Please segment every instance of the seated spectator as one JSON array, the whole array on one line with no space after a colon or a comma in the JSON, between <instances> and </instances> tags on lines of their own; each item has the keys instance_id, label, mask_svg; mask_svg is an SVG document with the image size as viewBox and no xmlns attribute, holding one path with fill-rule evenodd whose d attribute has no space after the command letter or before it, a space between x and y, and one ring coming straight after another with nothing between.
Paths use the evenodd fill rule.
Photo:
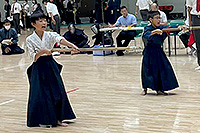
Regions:
<instances>
[{"instance_id":1,"label":"seated spectator","mask_svg":"<svg viewBox=\"0 0 200 133\"><path fill-rule=\"evenodd\" d=\"M64 34L64 38L70 42L74 44L79 48L88 48L90 47L87 42L88 42L88 37L84 32L83 30L79 29L76 28L74 24L70 24L68 27L68 31Z\"/></svg>"},{"instance_id":2,"label":"seated spectator","mask_svg":"<svg viewBox=\"0 0 200 133\"><path fill-rule=\"evenodd\" d=\"M16 30L14 28L10 28L11 26L11 25L10 21L6 19L6 21L5 19L3 23L3 27L4 28L0 29L0 40L2 52L3 55L20 54L24 53L24 50L22 49L18 46L17 47L18 38Z\"/></svg>"},{"instance_id":3,"label":"seated spectator","mask_svg":"<svg viewBox=\"0 0 200 133\"><path fill-rule=\"evenodd\" d=\"M109 27L136 27L137 23L137 20L135 16L131 14L128 13L128 11L127 7L123 6L121 8L121 12L122 16L119 17L114 25L109 24ZM136 35L136 31L132 30L128 30L126 31L121 31L118 35L116 39L117 43L117 47L127 47L131 40L134 40L134 38ZM117 56L123 56L124 54L122 50L119 50L116 52ZM123 42L122 44L122 40L126 40Z\"/></svg>"}]
</instances>

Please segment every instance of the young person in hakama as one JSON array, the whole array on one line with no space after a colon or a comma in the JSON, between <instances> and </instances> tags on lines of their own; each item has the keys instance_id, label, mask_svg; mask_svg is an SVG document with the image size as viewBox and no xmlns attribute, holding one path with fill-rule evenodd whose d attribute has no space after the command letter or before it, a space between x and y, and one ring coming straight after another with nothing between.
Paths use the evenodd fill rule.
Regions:
<instances>
[{"instance_id":1,"label":"young person in hakama","mask_svg":"<svg viewBox=\"0 0 200 133\"><path fill-rule=\"evenodd\" d=\"M30 127L41 126L50 127L54 127L58 125L63 126L69 126L61 121L66 120L75 119L76 117L69 102L65 89L60 73L61 73L62 65L58 64L53 58L51 54L51 50L52 50L55 43L58 42L64 45L69 46L75 49L74 51L75 53L79 51L77 46L69 42L55 32L45 31L47 26L46 16L40 12L36 12L31 15L31 23L35 30L31 35L27 37L26 41L29 53L33 60L33 64L29 67L27 71L30 87L28 103L27 120L27 126Z\"/></svg>"},{"instance_id":2,"label":"young person in hakama","mask_svg":"<svg viewBox=\"0 0 200 133\"><path fill-rule=\"evenodd\" d=\"M164 91L168 91L176 88L179 87L177 80L172 67L163 50L162 47L164 41L167 36L167 33L162 31L163 28L168 28L165 26L160 26L160 13L157 11L153 11L149 12L149 20L152 23L144 28L143 39L145 39L147 43L147 45L144 50L143 53L142 70L141 74L142 80L142 86L144 90L143 89L142 95L146 95L147 93L147 88L151 88L151 89L156 91L158 95L159 94L163 94L166 95L168 94ZM187 28L184 26L179 26L179 28Z\"/></svg>"}]
</instances>

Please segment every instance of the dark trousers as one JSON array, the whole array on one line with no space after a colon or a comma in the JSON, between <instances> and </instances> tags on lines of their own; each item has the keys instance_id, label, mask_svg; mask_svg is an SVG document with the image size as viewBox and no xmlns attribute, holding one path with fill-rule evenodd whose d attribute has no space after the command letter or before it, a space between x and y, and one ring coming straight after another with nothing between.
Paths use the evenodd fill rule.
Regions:
<instances>
[{"instance_id":1,"label":"dark trousers","mask_svg":"<svg viewBox=\"0 0 200 133\"><path fill-rule=\"evenodd\" d=\"M117 37L116 39L117 41L117 47L127 47L130 41L133 40L134 40L134 38L136 35L136 31L121 31ZM122 40L125 40L123 44L122 45Z\"/></svg>"},{"instance_id":2,"label":"dark trousers","mask_svg":"<svg viewBox=\"0 0 200 133\"><path fill-rule=\"evenodd\" d=\"M188 32L184 33L179 36L180 39L183 43L186 49L188 47L188 43L190 35L190 34L189 30Z\"/></svg>"},{"instance_id":3,"label":"dark trousers","mask_svg":"<svg viewBox=\"0 0 200 133\"><path fill-rule=\"evenodd\" d=\"M199 60L197 60L199 67L200 65L200 30L195 30L191 31L193 32L196 44L197 50L197 59ZM200 14L199 16L195 15L192 15L192 26L200 26Z\"/></svg>"},{"instance_id":4,"label":"dark trousers","mask_svg":"<svg viewBox=\"0 0 200 133\"><path fill-rule=\"evenodd\" d=\"M26 16L26 28L31 28L31 25L30 16Z\"/></svg>"},{"instance_id":5,"label":"dark trousers","mask_svg":"<svg viewBox=\"0 0 200 133\"><path fill-rule=\"evenodd\" d=\"M144 10L140 10L140 13L143 21L148 21L148 10L146 9Z\"/></svg>"},{"instance_id":6,"label":"dark trousers","mask_svg":"<svg viewBox=\"0 0 200 133\"><path fill-rule=\"evenodd\" d=\"M133 40L134 40L134 38L136 35L136 31L121 31L117 37L116 39L117 41L117 47L127 47L130 41ZM123 44L122 45L122 40L125 40Z\"/></svg>"},{"instance_id":7,"label":"dark trousers","mask_svg":"<svg viewBox=\"0 0 200 133\"><path fill-rule=\"evenodd\" d=\"M18 14L13 14L13 21L14 27L18 34L22 33L20 31L20 19L19 18L20 14L16 13Z\"/></svg>"},{"instance_id":8,"label":"dark trousers","mask_svg":"<svg viewBox=\"0 0 200 133\"><path fill-rule=\"evenodd\" d=\"M67 24L71 23L75 24L74 15L73 11L71 11L69 10L68 12L68 9L66 13L67 17L67 23L66 21Z\"/></svg>"},{"instance_id":9,"label":"dark trousers","mask_svg":"<svg viewBox=\"0 0 200 133\"><path fill-rule=\"evenodd\" d=\"M25 51L18 46L16 45L18 44L5 45L7 44L1 44L2 54L5 55L17 54L21 54L25 52ZM6 53L5 50L7 47L10 48L10 52Z\"/></svg>"},{"instance_id":10,"label":"dark trousers","mask_svg":"<svg viewBox=\"0 0 200 133\"><path fill-rule=\"evenodd\" d=\"M56 22L55 26L52 22L51 20L51 24L53 31L58 33L59 35L60 33L60 16L59 15L55 15L54 17L53 15L55 22L56 20Z\"/></svg>"}]
</instances>

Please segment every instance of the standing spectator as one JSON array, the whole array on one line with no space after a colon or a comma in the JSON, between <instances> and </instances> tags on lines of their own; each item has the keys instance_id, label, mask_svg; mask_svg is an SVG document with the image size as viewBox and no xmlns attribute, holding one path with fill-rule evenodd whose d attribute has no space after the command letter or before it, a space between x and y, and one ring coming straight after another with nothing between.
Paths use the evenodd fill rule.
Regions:
<instances>
[{"instance_id":1,"label":"standing spectator","mask_svg":"<svg viewBox=\"0 0 200 133\"><path fill-rule=\"evenodd\" d=\"M24 28L28 30L29 31L30 26L31 28L30 21L30 7L27 2L27 0L24 0L23 7L22 5L24 16Z\"/></svg>"},{"instance_id":2,"label":"standing spectator","mask_svg":"<svg viewBox=\"0 0 200 133\"><path fill-rule=\"evenodd\" d=\"M189 24L190 28L192 26L200 26L200 1L198 0L187 0L186 2L187 8L188 6L189 18ZM200 70L200 36L199 38L200 34L200 30L193 30L192 33L193 31L195 42L196 42L197 52L197 57L198 67L195 68L195 70Z\"/></svg>"},{"instance_id":3,"label":"standing spectator","mask_svg":"<svg viewBox=\"0 0 200 133\"><path fill-rule=\"evenodd\" d=\"M50 2L56 5L59 13L61 17L60 18L62 23L63 19L62 21L63 18L62 18L64 7L63 9L63 5L61 1L62 0L50 0Z\"/></svg>"},{"instance_id":4,"label":"standing spectator","mask_svg":"<svg viewBox=\"0 0 200 133\"><path fill-rule=\"evenodd\" d=\"M59 35L60 33L60 14L59 13L56 5L50 2L47 2L47 0L43 0L43 2L42 2L46 7L46 9L48 14L51 19L51 24L53 31L58 33Z\"/></svg>"},{"instance_id":5,"label":"standing spectator","mask_svg":"<svg viewBox=\"0 0 200 133\"><path fill-rule=\"evenodd\" d=\"M40 4L41 3L37 3L37 6L34 12L39 12L44 13L44 12Z\"/></svg>"},{"instance_id":6,"label":"standing spectator","mask_svg":"<svg viewBox=\"0 0 200 133\"><path fill-rule=\"evenodd\" d=\"M167 25L168 23L166 14L162 11L159 10L159 6L155 3L151 4L151 10L154 11L159 11L160 15L160 25Z\"/></svg>"},{"instance_id":7,"label":"standing spectator","mask_svg":"<svg viewBox=\"0 0 200 133\"><path fill-rule=\"evenodd\" d=\"M103 22L102 17L102 13L101 0L96 0L95 5L95 10L97 23L102 23Z\"/></svg>"},{"instance_id":8,"label":"standing spectator","mask_svg":"<svg viewBox=\"0 0 200 133\"><path fill-rule=\"evenodd\" d=\"M63 22L64 20L67 24L67 6L68 0L64 0L63 3L64 10L63 11Z\"/></svg>"},{"instance_id":9,"label":"standing spectator","mask_svg":"<svg viewBox=\"0 0 200 133\"><path fill-rule=\"evenodd\" d=\"M11 13L13 17L13 21L14 27L16 30L19 37L21 32L20 29L20 21L22 17L22 12L21 14L22 9L21 5L16 1L18 0L14 0L12 5L11 6Z\"/></svg>"},{"instance_id":10,"label":"standing spectator","mask_svg":"<svg viewBox=\"0 0 200 133\"><path fill-rule=\"evenodd\" d=\"M137 18L138 16L138 11L140 11L141 17L142 17L143 21L148 21L147 14L148 16L149 5L153 4L152 0L137 0L136 5L136 10L135 14Z\"/></svg>"},{"instance_id":11,"label":"standing spectator","mask_svg":"<svg viewBox=\"0 0 200 133\"><path fill-rule=\"evenodd\" d=\"M37 0L33 0L32 3L31 7L32 7L31 15L34 11L36 11L37 6L38 7L37 3L38 5Z\"/></svg>"},{"instance_id":12,"label":"standing spectator","mask_svg":"<svg viewBox=\"0 0 200 133\"><path fill-rule=\"evenodd\" d=\"M4 8L5 14L5 18L7 18L11 16L11 11L10 13L11 9L11 5L9 4L9 0L5 0L4 3L5 3Z\"/></svg>"},{"instance_id":13,"label":"standing spectator","mask_svg":"<svg viewBox=\"0 0 200 133\"><path fill-rule=\"evenodd\" d=\"M67 18L68 16L67 20L68 20L67 24L72 23L74 24L75 23L74 18L74 12L73 14L74 6L73 8L74 4L72 0L68 0L67 7Z\"/></svg>"},{"instance_id":14,"label":"standing spectator","mask_svg":"<svg viewBox=\"0 0 200 133\"><path fill-rule=\"evenodd\" d=\"M115 22L120 15L120 10L121 0L107 0L107 4L106 8L107 7L105 11L104 9L104 19L105 17L104 21L105 23L109 23L107 22L114 24L112 23L116 23Z\"/></svg>"}]
</instances>

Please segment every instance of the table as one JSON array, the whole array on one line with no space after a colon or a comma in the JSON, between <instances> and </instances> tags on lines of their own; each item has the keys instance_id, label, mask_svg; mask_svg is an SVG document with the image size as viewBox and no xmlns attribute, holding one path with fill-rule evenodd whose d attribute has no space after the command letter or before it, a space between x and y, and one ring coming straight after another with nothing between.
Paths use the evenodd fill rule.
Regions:
<instances>
[{"instance_id":1,"label":"table","mask_svg":"<svg viewBox=\"0 0 200 133\"><path fill-rule=\"evenodd\" d=\"M124 27L114 27L110 28L102 28L98 31L103 32L114 30L144 30L144 27L130 27L132 28ZM171 56L171 51L170 47L171 43L170 39L170 35L168 35L168 53L169 51L168 56ZM175 56L176 54L176 36L174 33L174 38L175 52ZM103 42L104 41L104 37L102 33ZM103 43L104 45L104 42Z\"/></svg>"}]
</instances>

